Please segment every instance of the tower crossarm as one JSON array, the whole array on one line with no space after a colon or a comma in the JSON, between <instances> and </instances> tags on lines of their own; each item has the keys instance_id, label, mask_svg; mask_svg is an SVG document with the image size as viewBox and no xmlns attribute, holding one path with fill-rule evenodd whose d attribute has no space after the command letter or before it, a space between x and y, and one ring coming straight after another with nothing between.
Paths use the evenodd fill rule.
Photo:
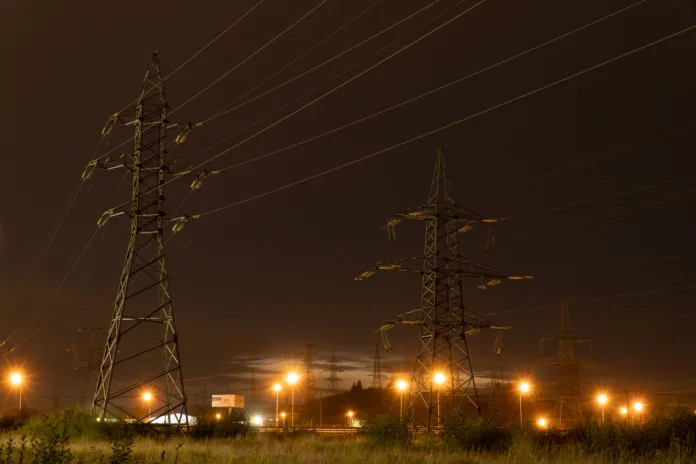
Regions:
<instances>
[{"instance_id":1,"label":"tower crossarm","mask_svg":"<svg viewBox=\"0 0 696 464\"><path fill-rule=\"evenodd\" d=\"M459 256L454 259L443 259L437 266L432 268L424 267L423 263L426 262L425 256L416 256L418 257L404 258L395 260L378 262L376 266L364 272L360 275L354 278L354 280L362 280L371 276L380 271L410 272L419 274L436 273L446 277L459 277L488 279L487 282L479 286L483 290L498 285L503 280L519 280L532 279L534 276L515 276L505 274L499 269Z\"/></svg>"}]
</instances>

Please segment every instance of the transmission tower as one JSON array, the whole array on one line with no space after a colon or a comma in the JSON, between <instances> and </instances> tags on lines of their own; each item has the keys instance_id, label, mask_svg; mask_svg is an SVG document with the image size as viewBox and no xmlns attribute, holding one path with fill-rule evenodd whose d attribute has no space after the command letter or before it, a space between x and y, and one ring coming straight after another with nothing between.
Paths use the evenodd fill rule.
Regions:
<instances>
[{"instance_id":1,"label":"transmission tower","mask_svg":"<svg viewBox=\"0 0 696 464\"><path fill-rule=\"evenodd\" d=\"M98 350L96 346L95 332L104 330L103 328L95 327L77 329L79 333L84 333L86 332L90 334L90 341L88 347L84 348L87 354L87 363L80 363L79 352L83 347L77 346L71 343L65 352L71 352L75 358L76 365L73 367L73 371L83 370L86 372L84 380L83 390L80 397L80 409L84 408L87 397L89 385L89 382L93 372L97 372L99 369L99 359L94 355L98 355Z\"/></svg>"},{"instance_id":2,"label":"transmission tower","mask_svg":"<svg viewBox=\"0 0 696 464\"><path fill-rule=\"evenodd\" d=\"M315 359L314 344L310 341L305 346L306 350L303 361L305 371L304 388L303 394L305 403L307 403L315 399L315 380L313 371L314 369Z\"/></svg>"},{"instance_id":3,"label":"transmission tower","mask_svg":"<svg viewBox=\"0 0 696 464\"><path fill-rule=\"evenodd\" d=\"M376 344L375 348L375 352L372 357L373 361L373 372L370 376L373 378L372 383L372 389L382 389L384 380L386 380L386 375L382 374L381 361L384 357L380 356L379 344Z\"/></svg>"},{"instance_id":4,"label":"transmission tower","mask_svg":"<svg viewBox=\"0 0 696 464\"><path fill-rule=\"evenodd\" d=\"M559 428L575 425L582 422L582 413L580 403L581 391L579 381L579 368L584 367L595 367L594 363L577 357L575 351L575 345L583 343L591 343L591 339L577 336L572 331L569 310L567 302L561 302L561 331L544 336L540 340L540 348L543 352L543 343L547 341L557 341L557 356L537 360L533 366L557 366L557 379L554 383L556 393L555 406L555 412L559 422Z\"/></svg>"},{"instance_id":5,"label":"transmission tower","mask_svg":"<svg viewBox=\"0 0 696 464\"><path fill-rule=\"evenodd\" d=\"M325 364L325 368L324 372L328 372L328 376L326 380L325 380L328 386L328 392L330 396L336 395L339 391L339 386L343 380L339 376L339 374L345 372L340 366L341 363L335 355L335 350L332 350L332 354Z\"/></svg>"},{"instance_id":6,"label":"transmission tower","mask_svg":"<svg viewBox=\"0 0 696 464\"><path fill-rule=\"evenodd\" d=\"M101 226L112 217L126 216L130 218L130 235L102 358L91 412L100 419L115 417L138 422L163 422L184 425L188 420L178 336L176 329L169 287L169 277L165 266L164 235L163 229L166 221L178 221L164 212L164 185L168 176L174 175L166 164L168 129L175 126L167 120L168 107L157 52L151 56L138 100L125 111L111 116L102 133L108 134L116 122L135 129L133 154L125 154L115 162L105 159L92 161L83 177L88 177L95 166L110 170L122 168L132 173L132 195L129 207L113 208L106 211L97 223ZM146 391L152 394L151 413L143 412L141 396ZM190 123L176 138L175 144L184 142ZM174 231L178 230L184 224L175 222Z\"/></svg>"},{"instance_id":7,"label":"transmission tower","mask_svg":"<svg viewBox=\"0 0 696 464\"><path fill-rule=\"evenodd\" d=\"M504 279L524 279L532 276L507 276L497 269L462 257L459 253L459 233L467 232L477 225L491 225L505 218L487 218L458 206L450 196L451 185L446 174L444 151L441 147L438 151L427 204L393 214L388 218L386 226L390 242L395 242L395 226L405 220L425 221L425 241L424 254L418 257L379 262L376 267L355 278L361 280L381 271L413 272L422 276L420 308L401 314L393 321L384 321L380 329L385 350L391 349L385 332L396 324L417 325L421 330L411 384L412 393L406 410L413 420L426 426L429 431L438 421L438 393L447 393L450 405L442 409L461 410L465 401L481 412L466 337L485 328L505 329L465 308L462 298L462 277L486 279L478 288L486 289L498 284ZM446 375L446 382L436 390L433 377L440 369ZM427 410L427 417L419 416L417 409L423 407ZM494 244L490 228L488 246Z\"/></svg>"}]
</instances>

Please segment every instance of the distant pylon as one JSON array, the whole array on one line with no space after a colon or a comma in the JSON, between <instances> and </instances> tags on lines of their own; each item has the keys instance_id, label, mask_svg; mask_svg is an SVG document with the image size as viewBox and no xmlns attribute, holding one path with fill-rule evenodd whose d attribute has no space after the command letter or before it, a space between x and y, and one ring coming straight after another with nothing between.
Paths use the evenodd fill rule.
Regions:
<instances>
[{"instance_id":1,"label":"distant pylon","mask_svg":"<svg viewBox=\"0 0 696 464\"><path fill-rule=\"evenodd\" d=\"M314 344L310 341L305 345L306 351L303 360L305 375L303 382L304 385L303 396L305 403L306 403L315 399L315 392L316 388L314 374L315 355L314 350Z\"/></svg>"},{"instance_id":2,"label":"distant pylon","mask_svg":"<svg viewBox=\"0 0 696 464\"><path fill-rule=\"evenodd\" d=\"M166 164L168 128L173 127L167 119L168 105L158 58L156 51L151 57L137 102L122 113L111 116L101 134L107 135L115 122L134 127L134 149L116 160L94 159L83 176L87 178L96 166L108 170L123 169L132 174L132 194L129 206L108 209L97 223L103 226L111 217L126 216L130 218L130 235L102 358L91 411L100 419L115 417L137 422L176 422L177 426L187 423L187 399L185 394L178 338L169 287L169 276L165 267L164 230L166 222L172 219L164 211L164 186L171 171ZM141 395L147 390L152 396L149 413L143 411ZM181 143L186 137L179 136L175 143Z\"/></svg>"},{"instance_id":3,"label":"distant pylon","mask_svg":"<svg viewBox=\"0 0 696 464\"><path fill-rule=\"evenodd\" d=\"M386 375L382 374L381 364L381 360L384 359L380 354L379 344L376 344L375 348L375 352L372 358L373 360L373 372L370 376L373 378L372 383L372 389L383 389L383 382L386 378Z\"/></svg>"},{"instance_id":4,"label":"distant pylon","mask_svg":"<svg viewBox=\"0 0 696 464\"><path fill-rule=\"evenodd\" d=\"M335 354L335 350L332 350L332 354L325 364L325 368L324 372L328 372L328 376L325 381L327 384L328 388L327 388L329 395L336 395L339 391L339 387L343 380L338 376L345 371L340 367L341 362L338 359Z\"/></svg>"},{"instance_id":5,"label":"distant pylon","mask_svg":"<svg viewBox=\"0 0 696 464\"><path fill-rule=\"evenodd\" d=\"M584 367L595 367L594 363L577 357L575 351L575 344L591 343L591 339L574 335L572 331L569 309L566 302L561 303L561 328L560 332L549 334L540 339L540 349L543 349L544 341L557 341L557 356L537 360L532 366L547 366L552 365L557 367L557 379L555 383L555 412L560 428L576 425L582 422L582 413L580 399L579 368Z\"/></svg>"},{"instance_id":6,"label":"distant pylon","mask_svg":"<svg viewBox=\"0 0 696 464\"><path fill-rule=\"evenodd\" d=\"M255 373L255 370L251 369L250 375L249 402L256 402L257 398L257 390L258 392Z\"/></svg>"},{"instance_id":7,"label":"distant pylon","mask_svg":"<svg viewBox=\"0 0 696 464\"><path fill-rule=\"evenodd\" d=\"M462 300L462 277L486 279L479 288L486 289L498 284L504 279L525 279L531 276L509 276L494 268L465 258L459 254L459 233L467 232L477 225L490 225L504 218L487 218L458 206L450 196L451 184L446 175L444 151L441 147L438 151L427 204L393 214L388 218L386 226L390 242L395 242L395 226L404 220L417 220L425 222L425 237L424 254L413 258L379 262L376 267L355 278L361 280L379 271L411 272L421 276L421 307L398 316L395 320L382 322L381 330L385 350L391 349L385 332L396 324L416 325L421 329L411 384L412 394L406 412L414 420L426 426L428 431L441 422L439 417L461 409L466 402L481 412L466 336L485 328L505 329L467 309ZM435 385L434 374L441 370L446 379L443 385ZM440 408L440 394L445 396L447 404ZM488 247L493 245L493 239L489 229ZM424 407L428 413L425 417L417 410Z\"/></svg>"}]
</instances>

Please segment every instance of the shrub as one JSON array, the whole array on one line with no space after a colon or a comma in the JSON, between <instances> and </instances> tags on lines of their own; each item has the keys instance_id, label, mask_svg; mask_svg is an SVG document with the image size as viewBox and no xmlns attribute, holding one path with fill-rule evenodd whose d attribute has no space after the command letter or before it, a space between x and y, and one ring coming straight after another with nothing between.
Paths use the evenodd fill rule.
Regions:
<instances>
[{"instance_id":1,"label":"shrub","mask_svg":"<svg viewBox=\"0 0 696 464\"><path fill-rule=\"evenodd\" d=\"M480 417L472 418L466 418L459 413L455 412L445 420L442 436L446 443L453 446L469 450L482 451L508 451L512 440L511 433L506 429L498 426L491 421Z\"/></svg>"},{"instance_id":2,"label":"shrub","mask_svg":"<svg viewBox=\"0 0 696 464\"><path fill-rule=\"evenodd\" d=\"M374 419L367 421L362 431L369 442L375 445L406 445L410 443L413 437L413 431L409 428L407 420L393 416Z\"/></svg>"},{"instance_id":3,"label":"shrub","mask_svg":"<svg viewBox=\"0 0 696 464\"><path fill-rule=\"evenodd\" d=\"M31 441L33 456L35 464L69 464L72 460L72 454L68 448L68 442L69 438L65 426L55 425L50 425L43 429L40 434L33 436Z\"/></svg>"},{"instance_id":4,"label":"shrub","mask_svg":"<svg viewBox=\"0 0 696 464\"><path fill-rule=\"evenodd\" d=\"M224 417L217 421L201 419L196 426L191 429L191 436L195 438L225 438L241 436L243 437L251 434L251 428L248 419L243 412L238 411L234 411L229 415Z\"/></svg>"}]
</instances>

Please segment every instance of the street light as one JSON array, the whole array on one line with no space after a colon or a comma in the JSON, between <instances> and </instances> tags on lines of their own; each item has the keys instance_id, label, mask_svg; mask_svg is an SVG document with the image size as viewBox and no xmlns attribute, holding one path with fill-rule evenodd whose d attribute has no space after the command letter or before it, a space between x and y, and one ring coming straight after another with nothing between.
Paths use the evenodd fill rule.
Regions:
<instances>
[{"instance_id":1,"label":"street light","mask_svg":"<svg viewBox=\"0 0 696 464\"><path fill-rule=\"evenodd\" d=\"M142 397L143 401L147 403L148 405L148 422L150 421L151 411L151 404L153 397L153 395L148 391L147 391L143 393Z\"/></svg>"},{"instance_id":2,"label":"street light","mask_svg":"<svg viewBox=\"0 0 696 464\"><path fill-rule=\"evenodd\" d=\"M546 419L542 417L537 420L537 426L542 429L545 429L547 425L547 421Z\"/></svg>"},{"instance_id":3,"label":"street light","mask_svg":"<svg viewBox=\"0 0 696 464\"><path fill-rule=\"evenodd\" d=\"M644 406L641 401L638 401L633 404L633 408L636 414L640 416L641 422L641 426L643 423L643 417L642 413Z\"/></svg>"},{"instance_id":4,"label":"street light","mask_svg":"<svg viewBox=\"0 0 696 464\"><path fill-rule=\"evenodd\" d=\"M276 407L275 424L277 428L278 426L279 406L279 393L282 389L282 385L280 383L276 383L273 385L273 389L276 393Z\"/></svg>"},{"instance_id":5,"label":"street light","mask_svg":"<svg viewBox=\"0 0 696 464\"><path fill-rule=\"evenodd\" d=\"M604 394L599 394L597 398L597 402L600 404L602 413L602 422L604 425L605 421L605 406L608 401L608 397Z\"/></svg>"},{"instance_id":6,"label":"street light","mask_svg":"<svg viewBox=\"0 0 696 464\"><path fill-rule=\"evenodd\" d=\"M295 386L299 379L299 375L294 372L289 372L286 377L286 381L291 387L291 426L294 430L294 396Z\"/></svg>"},{"instance_id":7,"label":"street light","mask_svg":"<svg viewBox=\"0 0 696 464\"><path fill-rule=\"evenodd\" d=\"M523 424L523 418L522 399L522 395L525 394L529 393L531 389L531 387L529 383L525 381L524 381L520 383L519 388L519 394L520 416L520 426L524 425Z\"/></svg>"},{"instance_id":8,"label":"street light","mask_svg":"<svg viewBox=\"0 0 696 464\"><path fill-rule=\"evenodd\" d=\"M254 426L262 426L263 424L263 420L261 416L257 415L256 415L252 417L251 421Z\"/></svg>"},{"instance_id":9,"label":"street light","mask_svg":"<svg viewBox=\"0 0 696 464\"><path fill-rule=\"evenodd\" d=\"M281 416L282 419L284 424L285 424L286 420L286 412L281 412L280 416Z\"/></svg>"},{"instance_id":10,"label":"street light","mask_svg":"<svg viewBox=\"0 0 696 464\"><path fill-rule=\"evenodd\" d=\"M222 416L220 413L216 413L215 415L215 419L218 421L220 421Z\"/></svg>"},{"instance_id":11,"label":"street light","mask_svg":"<svg viewBox=\"0 0 696 464\"><path fill-rule=\"evenodd\" d=\"M628 412L628 408L627 407L624 407L620 408L620 414L623 416L627 416Z\"/></svg>"},{"instance_id":12,"label":"street light","mask_svg":"<svg viewBox=\"0 0 696 464\"><path fill-rule=\"evenodd\" d=\"M408 388L408 383L404 380L400 380L396 383L396 387L400 394L400 420L402 419L403 413L403 395L404 391Z\"/></svg>"},{"instance_id":13,"label":"street light","mask_svg":"<svg viewBox=\"0 0 696 464\"><path fill-rule=\"evenodd\" d=\"M445 374L441 372L436 372L433 377L434 382L439 388L443 385L446 380ZM437 389L437 427L441 426L440 425L440 388Z\"/></svg>"},{"instance_id":14,"label":"street light","mask_svg":"<svg viewBox=\"0 0 696 464\"><path fill-rule=\"evenodd\" d=\"M10 376L10 380L11 384L17 387L18 391L19 409L21 413L22 407L22 391L23 377L21 373L17 372L13 372Z\"/></svg>"},{"instance_id":15,"label":"street light","mask_svg":"<svg viewBox=\"0 0 696 464\"><path fill-rule=\"evenodd\" d=\"M347 415L349 419L349 427L352 427L353 423L354 412L351 410L349 410L347 414Z\"/></svg>"}]
</instances>

